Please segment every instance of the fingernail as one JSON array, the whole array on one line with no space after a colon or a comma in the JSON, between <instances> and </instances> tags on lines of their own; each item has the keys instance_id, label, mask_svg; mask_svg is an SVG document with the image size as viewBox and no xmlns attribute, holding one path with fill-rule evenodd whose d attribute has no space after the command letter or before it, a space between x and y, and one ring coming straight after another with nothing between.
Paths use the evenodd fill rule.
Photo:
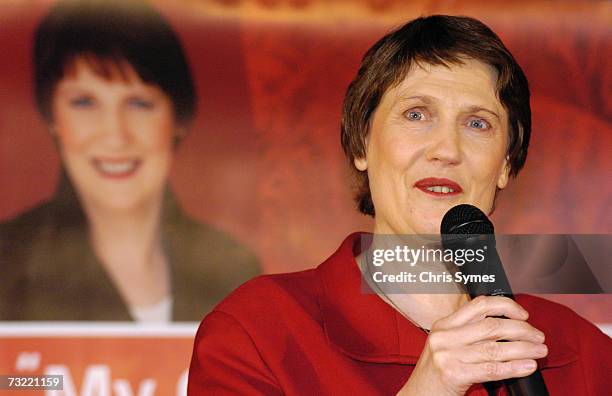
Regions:
<instances>
[{"instance_id":1,"label":"fingernail","mask_svg":"<svg viewBox=\"0 0 612 396\"><path fill-rule=\"evenodd\" d=\"M547 354L548 349L546 345L542 344L537 346L536 347L536 351L538 355L542 355L543 356Z\"/></svg>"},{"instance_id":2,"label":"fingernail","mask_svg":"<svg viewBox=\"0 0 612 396\"><path fill-rule=\"evenodd\" d=\"M536 368L537 365L535 361L531 361L523 363L522 368L525 371L530 371Z\"/></svg>"},{"instance_id":3,"label":"fingernail","mask_svg":"<svg viewBox=\"0 0 612 396\"><path fill-rule=\"evenodd\" d=\"M543 341L545 340L545 337L544 333L540 332L537 333L537 338Z\"/></svg>"}]
</instances>

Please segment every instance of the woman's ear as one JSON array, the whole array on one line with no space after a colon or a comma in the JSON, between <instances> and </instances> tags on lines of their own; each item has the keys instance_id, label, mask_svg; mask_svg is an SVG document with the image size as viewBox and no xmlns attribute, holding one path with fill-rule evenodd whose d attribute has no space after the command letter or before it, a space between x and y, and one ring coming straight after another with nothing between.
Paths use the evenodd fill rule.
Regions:
<instances>
[{"instance_id":1,"label":"woman's ear","mask_svg":"<svg viewBox=\"0 0 612 396\"><path fill-rule=\"evenodd\" d=\"M187 134L187 127L185 126L181 126L179 127L178 127L175 133L175 137L179 140L182 140Z\"/></svg>"},{"instance_id":2,"label":"woman's ear","mask_svg":"<svg viewBox=\"0 0 612 396\"><path fill-rule=\"evenodd\" d=\"M367 170L367 155L369 140L369 133L364 139L363 143L364 147L363 152L364 153L362 157L359 157L355 156L353 162L357 170L362 171L362 172Z\"/></svg>"},{"instance_id":3,"label":"woman's ear","mask_svg":"<svg viewBox=\"0 0 612 396\"><path fill-rule=\"evenodd\" d=\"M187 128L185 125L181 125L175 130L174 139L174 148L176 149L185 137L186 137L187 133Z\"/></svg>"},{"instance_id":4,"label":"woman's ear","mask_svg":"<svg viewBox=\"0 0 612 396\"><path fill-rule=\"evenodd\" d=\"M363 158L354 158L354 166L360 171L366 171L367 169L367 160L364 156Z\"/></svg>"},{"instance_id":5,"label":"woman's ear","mask_svg":"<svg viewBox=\"0 0 612 396\"><path fill-rule=\"evenodd\" d=\"M500 190L505 188L507 185L509 180L510 168L509 156L506 156L502 168L501 168L497 183L497 186Z\"/></svg>"}]
</instances>

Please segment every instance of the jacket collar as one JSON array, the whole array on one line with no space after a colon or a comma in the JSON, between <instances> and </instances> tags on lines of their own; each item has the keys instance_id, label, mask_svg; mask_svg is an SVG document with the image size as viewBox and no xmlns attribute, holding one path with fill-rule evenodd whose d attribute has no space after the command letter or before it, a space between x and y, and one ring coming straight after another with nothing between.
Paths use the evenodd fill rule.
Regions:
<instances>
[{"instance_id":1,"label":"jacket collar","mask_svg":"<svg viewBox=\"0 0 612 396\"><path fill-rule=\"evenodd\" d=\"M425 344L427 334L405 318L376 294L364 292L360 269L354 258L360 254L361 236L370 234L354 233L347 237L336 252L317 268L321 289L319 293L319 302L324 330L329 343L345 354L357 360L380 363L416 364ZM559 367L577 360L578 354L561 337L547 337L550 352L547 358L539 361L540 368Z\"/></svg>"},{"instance_id":2,"label":"jacket collar","mask_svg":"<svg viewBox=\"0 0 612 396\"><path fill-rule=\"evenodd\" d=\"M337 251L326 261L317 268L322 289L319 300L324 329L329 342L346 354L358 360L371 362L415 364L422 351L427 336L424 331L415 326L375 294L366 293L362 290L361 273L355 259L360 252L361 234L356 232L347 237Z\"/></svg>"}]
</instances>

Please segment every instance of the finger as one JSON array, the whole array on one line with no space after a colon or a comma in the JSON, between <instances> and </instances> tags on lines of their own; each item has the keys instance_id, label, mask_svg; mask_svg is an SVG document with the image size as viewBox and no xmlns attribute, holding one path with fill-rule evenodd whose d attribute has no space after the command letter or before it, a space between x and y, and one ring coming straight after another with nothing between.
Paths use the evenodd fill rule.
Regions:
<instances>
[{"instance_id":1,"label":"finger","mask_svg":"<svg viewBox=\"0 0 612 396\"><path fill-rule=\"evenodd\" d=\"M548 353L548 347L544 344L527 342L525 341L503 342L488 341L477 344L473 344L467 347L462 348L460 360L465 363L481 363L490 361L501 362L505 362L515 360L538 359L545 357Z\"/></svg>"},{"instance_id":2,"label":"finger","mask_svg":"<svg viewBox=\"0 0 612 396\"><path fill-rule=\"evenodd\" d=\"M511 319L522 320L526 320L529 316L528 312L513 300L507 297L495 296L479 296L460 307L456 312L436 322L434 325L437 329L447 329L462 326L468 323L478 322L488 316L504 316Z\"/></svg>"},{"instance_id":3,"label":"finger","mask_svg":"<svg viewBox=\"0 0 612 396\"><path fill-rule=\"evenodd\" d=\"M534 372L537 368L537 364L534 360L528 359L526 360L516 360L508 362L490 362L475 364L470 364L465 367L466 376L468 377L469 383L480 383L492 381L496 381L511 378L525 377Z\"/></svg>"},{"instance_id":4,"label":"finger","mask_svg":"<svg viewBox=\"0 0 612 396\"><path fill-rule=\"evenodd\" d=\"M502 340L511 341L526 341L534 343L543 343L545 339L544 333L534 327L525 321L519 320L488 317L478 322L469 324L456 328L436 332L440 333L439 338L446 339L454 345L468 345L484 341L498 341Z\"/></svg>"}]
</instances>

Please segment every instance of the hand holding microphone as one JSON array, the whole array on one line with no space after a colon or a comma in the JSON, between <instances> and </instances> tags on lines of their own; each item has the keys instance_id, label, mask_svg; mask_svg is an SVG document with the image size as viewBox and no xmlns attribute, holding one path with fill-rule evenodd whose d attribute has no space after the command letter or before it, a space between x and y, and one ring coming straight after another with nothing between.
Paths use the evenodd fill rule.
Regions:
<instances>
[{"instance_id":1,"label":"hand holding microphone","mask_svg":"<svg viewBox=\"0 0 612 396\"><path fill-rule=\"evenodd\" d=\"M408 382L397 395L421 395L425 394L446 395L464 395L473 384L527 376L536 370L536 359L545 357L547 353L543 333L527 323L528 313L514 301L507 297L489 296L480 296L471 301L452 314L434 323L420 358ZM508 319L494 318L502 315ZM503 339L510 342L496 342Z\"/></svg>"},{"instance_id":2,"label":"hand holding microphone","mask_svg":"<svg viewBox=\"0 0 612 396\"><path fill-rule=\"evenodd\" d=\"M473 299L452 314L435 322L413 373L398 395L434 394L439 395L464 395L473 384L503 380L511 396L547 396L548 392L535 360L546 356L548 352L545 342L544 334L526 322L529 314L515 302L501 262L496 252L493 225L483 212L471 205L458 205L447 212L442 221L441 230L444 248L456 249L471 248L486 243L490 245L486 260L481 268L462 267L461 272L475 274L485 271L489 274L495 274L496 281L491 283L473 283L466 285L468 293Z\"/></svg>"},{"instance_id":3,"label":"hand holding microphone","mask_svg":"<svg viewBox=\"0 0 612 396\"><path fill-rule=\"evenodd\" d=\"M466 284L467 293L473 298L484 295L504 295L514 300L512 291L496 248L493 224L481 210L474 206L465 204L452 207L445 215L441 223L442 242L444 247L452 249L479 248L488 248L486 258L482 264L468 264L461 268L463 273L479 275L484 274L495 276L495 282L471 282ZM542 376L538 369L527 377L518 379L509 379L504 381L510 396L547 396L548 392Z\"/></svg>"}]
</instances>

